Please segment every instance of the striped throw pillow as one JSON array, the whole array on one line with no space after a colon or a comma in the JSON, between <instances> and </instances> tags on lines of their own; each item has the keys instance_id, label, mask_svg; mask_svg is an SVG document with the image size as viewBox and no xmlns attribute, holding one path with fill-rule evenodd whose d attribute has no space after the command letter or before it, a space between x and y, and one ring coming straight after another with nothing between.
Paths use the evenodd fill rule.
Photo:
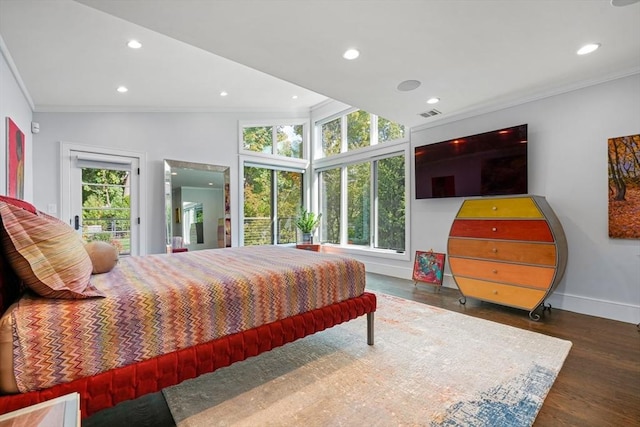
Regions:
<instances>
[{"instance_id":1,"label":"striped throw pillow","mask_svg":"<svg viewBox=\"0 0 640 427\"><path fill-rule=\"evenodd\" d=\"M17 274L29 288L39 295L49 298L63 298L78 299L105 295L92 286L89 282L92 270L92 263L79 237L71 227L58 219L41 212L34 214L12 205L0 201L0 213L2 220L2 243L7 259Z\"/></svg>"}]
</instances>

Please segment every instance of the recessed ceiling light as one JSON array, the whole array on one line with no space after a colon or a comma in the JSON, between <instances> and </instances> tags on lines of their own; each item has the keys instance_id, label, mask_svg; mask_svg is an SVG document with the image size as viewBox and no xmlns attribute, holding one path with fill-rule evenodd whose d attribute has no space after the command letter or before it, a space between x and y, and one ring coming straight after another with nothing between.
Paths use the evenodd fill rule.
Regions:
<instances>
[{"instance_id":1,"label":"recessed ceiling light","mask_svg":"<svg viewBox=\"0 0 640 427\"><path fill-rule=\"evenodd\" d=\"M636 3L640 0L611 0L611 2L612 6L617 7L622 7L630 5L634 3Z\"/></svg>"},{"instance_id":2,"label":"recessed ceiling light","mask_svg":"<svg viewBox=\"0 0 640 427\"><path fill-rule=\"evenodd\" d=\"M128 88L124 86L119 86L117 89L118 92L123 93L127 92L128 90Z\"/></svg>"},{"instance_id":3,"label":"recessed ceiling light","mask_svg":"<svg viewBox=\"0 0 640 427\"><path fill-rule=\"evenodd\" d=\"M128 47L134 49L138 49L142 47L142 44L137 40L130 40L127 44Z\"/></svg>"},{"instance_id":4,"label":"recessed ceiling light","mask_svg":"<svg viewBox=\"0 0 640 427\"><path fill-rule=\"evenodd\" d=\"M429 104L435 104L439 102L440 100L440 98L434 97L431 98L426 101Z\"/></svg>"},{"instance_id":5,"label":"recessed ceiling light","mask_svg":"<svg viewBox=\"0 0 640 427\"><path fill-rule=\"evenodd\" d=\"M213 183L211 182L208 183L209 186L213 186Z\"/></svg>"},{"instance_id":6,"label":"recessed ceiling light","mask_svg":"<svg viewBox=\"0 0 640 427\"><path fill-rule=\"evenodd\" d=\"M229 94L225 91L221 91L220 94L221 97L225 97Z\"/></svg>"},{"instance_id":7,"label":"recessed ceiling light","mask_svg":"<svg viewBox=\"0 0 640 427\"><path fill-rule=\"evenodd\" d=\"M344 58L348 60L352 60L358 58L360 53L357 49L352 48L347 50L346 50L343 55L343 59Z\"/></svg>"},{"instance_id":8,"label":"recessed ceiling light","mask_svg":"<svg viewBox=\"0 0 640 427\"><path fill-rule=\"evenodd\" d=\"M298 99L298 96L297 95L293 95L292 98L292 99L296 100L294 99Z\"/></svg>"},{"instance_id":9,"label":"recessed ceiling light","mask_svg":"<svg viewBox=\"0 0 640 427\"><path fill-rule=\"evenodd\" d=\"M409 91L414 90L420 86L421 82L417 80L406 80L397 85L397 89L400 91Z\"/></svg>"},{"instance_id":10,"label":"recessed ceiling light","mask_svg":"<svg viewBox=\"0 0 640 427\"><path fill-rule=\"evenodd\" d=\"M577 52L578 55L585 55L593 52L598 49L601 45L600 43L594 43L590 44L587 44L581 47Z\"/></svg>"}]
</instances>

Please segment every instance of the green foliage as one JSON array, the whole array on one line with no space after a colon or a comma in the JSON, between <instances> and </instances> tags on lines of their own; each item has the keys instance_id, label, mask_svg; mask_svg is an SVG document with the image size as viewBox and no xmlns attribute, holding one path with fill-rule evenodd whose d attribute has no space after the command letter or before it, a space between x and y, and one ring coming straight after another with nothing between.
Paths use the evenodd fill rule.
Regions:
<instances>
[{"instance_id":1,"label":"green foliage","mask_svg":"<svg viewBox=\"0 0 640 427\"><path fill-rule=\"evenodd\" d=\"M243 128L243 135L244 147L246 150L263 153L272 153L273 141L273 129L269 125L264 127L249 127Z\"/></svg>"},{"instance_id":2,"label":"green foliage","mask_svg":"<svg viewBox=\"0 0 640 427\"><path fill-rule=\"evenodd\" d=\"M322 147L324 155L327 156L334 154L337 154L341 152L341 120L342 119L338 118L322 125Z\"/></svg>"},{"instance_id":3,"label":"green foliage","mask_svg":"<svg viewBox=\"0 0 640 427\"><path fill-rule=\"evenodd\" d=\"M404 138L405 132L404 126L398 123L390 121L384 118L378 116L378 142L381 143L385 142Z\"/></svg>"},{"instance_id":4,"label":"green foliage","mask_svg":"<svg viewBox=\"0 0 640 427\"><path fill-rule=\"evenodd\" d=\"M295 223L298 228L303 233L313 233L320 223L321 218L322 214L316 214L312 212L308 212L304 207L300 207L299 214L297 218Z\"/></svg>"},{"instance_id":5,"label":"green foliage","mask_svg":"<svg viewBox=\"0 0 640 427\"><path fill-rule=\"evenodd\" d=\"M87 241L99 240L108 242L116 246L122 252L128 252L130 248L130 209L129 172L125 171L106 169L82 168L83 220L83 238ZM88 231L91 226L98 226L99 233Z\"/></svg>"},{"instance_id":6,"label":"green foliage","mask_svg":"<svg viewBox=\"0 0 640 427\"><path fill-rule=\"evenodd\" d=\"M340 243L340 220L341 198L340 192L341 186L341 170L338 168L324 171L321 173L322 193L321 199L323 204L322 209L325 215L321 237L323 242L338 244Z\"/></svg>"},{"instance_id":7,"label":"green foliage","mask_svg":"<svg viewBox=\"0 0 640 427\"><path fill-rule=\"evenodd\" d=\"M393 249L401 250L405 249L405 167L404 156L397 156L384 159L378 161L378 183L377 188L378 210L378 248Z\"/></svg>"},{"instance_id":8,"label":"green foliage","mask_svg":"<svg viewBox=\"0 0 640 427\"><path fill-rule=\"evenodd\" d=\"M371 135L370 131L371 121L371 114L363 110L359 110L347 115L347 143L349 151L359 148L366 147L371 145Z\"/></svg>"}]
</instances>

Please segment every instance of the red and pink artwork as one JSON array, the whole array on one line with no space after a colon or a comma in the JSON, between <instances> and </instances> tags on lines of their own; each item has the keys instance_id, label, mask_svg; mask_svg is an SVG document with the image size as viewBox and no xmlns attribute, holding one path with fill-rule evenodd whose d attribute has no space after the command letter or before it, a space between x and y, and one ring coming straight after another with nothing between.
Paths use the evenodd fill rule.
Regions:
<instances>
[{"instance_id":1,"label":"red and pink artwork","mask_svg":"<svg viewBox=\"0 0 640 427\"><path fill-rule=\"evenodd\" d=\"M6 123L7 137L7 196L19 199L24 199L24 174L25 152L25 135L11 119L7 117Z\"/></svg>"}]
</instances>

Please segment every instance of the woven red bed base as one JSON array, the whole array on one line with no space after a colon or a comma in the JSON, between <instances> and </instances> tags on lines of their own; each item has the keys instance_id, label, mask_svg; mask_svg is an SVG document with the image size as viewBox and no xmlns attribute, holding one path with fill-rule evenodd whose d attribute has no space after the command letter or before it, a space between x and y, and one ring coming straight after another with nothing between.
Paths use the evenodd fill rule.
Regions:
<instances>
[{"instance_id":1,"label":"woven red bed base","mask_svg":"<svg viewBox=\"0 0 640 427\"><path fill-rule=\"evenodd\" d=\"M80 379L43 390L13 395L0 396L0 415L5 413L73 392L79 392L82 418L87 417L98 411L161 389L259 354L298 339L376 310L376 295L366 292L361 296L245 331L131 365L115 369L90 377Z\"/></svg>"}]
</instances>

